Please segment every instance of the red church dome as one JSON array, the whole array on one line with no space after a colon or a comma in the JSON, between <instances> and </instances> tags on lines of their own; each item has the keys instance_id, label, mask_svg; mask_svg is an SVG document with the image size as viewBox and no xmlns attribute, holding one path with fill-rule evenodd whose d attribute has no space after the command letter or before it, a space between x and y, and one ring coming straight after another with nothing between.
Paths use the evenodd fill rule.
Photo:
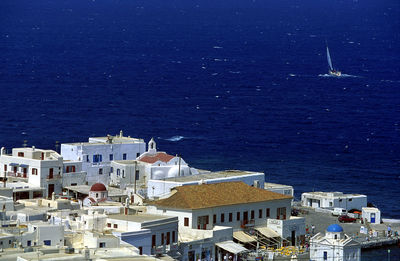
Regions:
<instances>
[{"instance_id":1,"label":"red church dome","mask_svg":"<svg viewBox=\"0 0 400 261\"><path fill-rule=\"evenodd\" d=\"M90 191L107 191L107 190L104 184L100 183L96 183L92 185Z\"/></svg>"}]
</instances>

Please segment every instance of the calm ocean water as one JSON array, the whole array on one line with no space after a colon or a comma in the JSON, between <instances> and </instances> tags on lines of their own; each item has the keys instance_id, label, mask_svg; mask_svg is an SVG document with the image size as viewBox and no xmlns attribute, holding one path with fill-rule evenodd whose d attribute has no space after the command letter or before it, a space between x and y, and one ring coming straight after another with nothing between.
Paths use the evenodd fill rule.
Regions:
<instances>
[{"instance_id":1,"label":"calm ocean water","mask_svg":"<svg viewBox=\"0 0 400 261\"><path fill-rule=\"evenodd\" d=\"M368 194L368 200L382 209L384 217L400 218L399 190L400 186L400 31L400 2L396 0L341 0L226 1L148 0L144 1L112 0L93 1L79 0L34 0L2 0L0 4L0 65L1 113L0 144L9 148L26 144L42 148L53 148L56 142L82 141L93 135L117 134L121 128L126 135L148 139L155 137L161 150L180 155L194 167L216 170L233 169L264 171L269 181L293 185L298 198L302 192L317 190ZM326 77L325 41L329 44L334 65L348 76L339 78Z\"/></svg>"}]
</instances>

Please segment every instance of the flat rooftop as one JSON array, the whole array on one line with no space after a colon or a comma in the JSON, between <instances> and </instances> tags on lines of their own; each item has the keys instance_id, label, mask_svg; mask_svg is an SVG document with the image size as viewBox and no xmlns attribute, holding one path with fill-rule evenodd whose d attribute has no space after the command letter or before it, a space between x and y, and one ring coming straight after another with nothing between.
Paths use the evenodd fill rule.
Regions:
<instances>
[{"instance_id":1,"label":"flat rooftop","mask_svg":"<svg viewBox=\"0 0 400 261\"><path fill-rule=\"evenodd\" d=\"M324 192L319 191L315 192L306 192L302 194L309 194L317 196L326 197L360 197L365 196L366 198L366 195L358 194L345 194L342 192Z\"/></svg>"},{"instance_id":2,"label":"flat rooftop","mask_svg":"<svg viewBox=\"0 0 400 261\"><path fill-rule=\"evenodd\" d=\"M226 171L221 171L213 172L202 174L187 176L169 178L162 180L164 181L184 183L185 182L197 181L215 179L234 177L241 176L253 175L257 175L264 174L261 172L246 171L236 170L224 170Z\"/></svg>"},{"instance_id":3,"label":"flat rooftop","mask_svg":"<svg viewBox=\"0 0 400 261\"><path fill-rule=\"evenodd\" d=\"M140 143L144 143L143 139L136 138L132 138L129 136L127 137L123 136L118 135L114 136L96 137L89 137L89 140L86 142L63 143L61 145L65 144L68 145L83 145L87 146L94 145L115 144L129 144Z\"/></svg>"},{"instance_id":4,"label":"flat rooftop","mask_svg":"<svg viewBox=\"0 0 400 261\"><path fill-rule=\"evenodd\" d=\"M131 214L127 215L119 214L110 214L109 213L108 218L113 219L128 221L140 223L151 221L162 220L174 218L178 219L177 218L177 217L168 216L151 214Z\"/></svg>"},{"instance_id":5,"label":"flat rooftop","mask_svg":"<svg viewBox=\"0 0 400 261\"><path fill-rule=\"evenodd\" d=\"M270 188L281 188L279 187L293 188L292 186L288 185L273 183L264 182L264 187L265 189Z\"/></svg>"}]
</instances>

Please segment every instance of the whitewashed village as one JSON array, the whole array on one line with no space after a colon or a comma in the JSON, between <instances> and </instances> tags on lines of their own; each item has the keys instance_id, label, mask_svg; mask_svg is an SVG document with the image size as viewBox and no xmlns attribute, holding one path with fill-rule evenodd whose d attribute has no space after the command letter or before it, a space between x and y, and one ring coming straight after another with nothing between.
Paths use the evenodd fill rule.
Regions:
<instances>
[{"instance_id":1,"label":"whitewashed village","mask_svg":"<svg viewBox=\"0 0 400 261\"><path fill-rule=\"evenodd\" d=\"M264 173L247 170L224 170L215 172L195 168L181 157L159 150L154 139L148 141L124 135L122 131L118 134L101 137L90 137L87 141L61 144L60 152L32 147L1 149L0 162L1 173L0 204L1 210L0 260L180 260L184 261L213 260L338 260L361 261L361 249L389 244L398 244L400 225L396 220L384 220L379 209L368 204L366 195L346 194L339 192L313 192L303 193L299 202L294 200L294 190L292 186L272 183L265 179Z\"/></svg>"}]
</instances>

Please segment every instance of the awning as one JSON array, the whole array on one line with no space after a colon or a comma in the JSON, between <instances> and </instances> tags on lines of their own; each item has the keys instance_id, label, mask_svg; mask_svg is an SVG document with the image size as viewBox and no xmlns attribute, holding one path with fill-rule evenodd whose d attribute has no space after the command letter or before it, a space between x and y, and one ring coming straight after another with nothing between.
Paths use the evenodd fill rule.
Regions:
<instances>
[{"instance_id":1,"label":"awning","mask_svg":"<svg viewBox=\"0 0 400 261\"><path fill-rule=\"evenodd\" d=\"M247 234L242 231L235 231L237 232L233 232L233 237L237 240L241 242L246 243L255 242L256 240L255 238Z\"/></svg>"},{"instance_id":2,"label":"awning","mask_svg":"<svg viewBox=\"0 0 400 261\"><path fill-rule=\"evenodd\" d=\"M23 164L18 165L23 168L25 168L29 167L29 165Z\"/></svg>"},{"instance_id":3,"label":"awning","mask_svg":"<svg viewBox=\"0 0 400 261\"><path fill-rule=\"evenodd\" d=\"M20 164L16 163L11 163L8 165L13 166L18 166Z\"/></svg>"},{"instance_id":4,"label":"awning","mask_svg":"<svg viewBox=\"0 0 400 261\"><path fill-rule=\"evenodd\" d=\"M237 254L248 250L242 246L241 245L234 242L230 240L231 241L227 241L216 243L215 245L233 254Z\"/></svg>"},{"instance_id":5,"label":"awning","mask_svg":"<svg viewBox=\"0 0 400 261\"><path fill-rule=\"evenodd\" d=\"M255 230L256 230L268 238L271 238L280 237L280 235L271 229L266 227L256 227Z\"/></svg>"}]
</instances>

